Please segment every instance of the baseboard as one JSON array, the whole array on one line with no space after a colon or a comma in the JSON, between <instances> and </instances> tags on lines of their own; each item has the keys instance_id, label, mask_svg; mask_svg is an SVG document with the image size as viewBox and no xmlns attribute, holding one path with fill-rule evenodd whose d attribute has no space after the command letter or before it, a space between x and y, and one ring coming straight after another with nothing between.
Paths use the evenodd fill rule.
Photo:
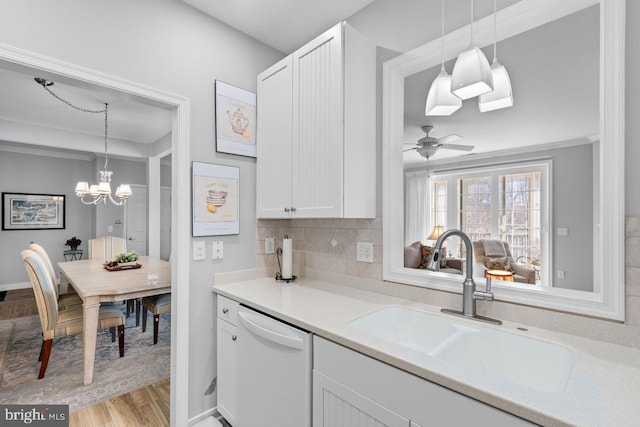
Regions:
<instances>
[{"instance_id":1,"label":"baseboard","mask_svg":"<svg viewBox=\"0 0 640 427\"><path fill-rule=\"evenodd\" d=\"M18 283L0 284L0 291L6 291L20 289L24 289L31 288L32 286L30 282L20 282Z\"/></svg>"},{"instance_id":2,"label":"baseboard","mask_svg":"<svg viewBox=\"0 0 640 427\"><path fill-rule=\"evenodd\" d=\"M199 422L209 417L214 417L214 419L216 414L217 416L217 407L214 407L193 417L189 419L188 424L189 427L193 426Z\"/></svg>"}]
</instances>

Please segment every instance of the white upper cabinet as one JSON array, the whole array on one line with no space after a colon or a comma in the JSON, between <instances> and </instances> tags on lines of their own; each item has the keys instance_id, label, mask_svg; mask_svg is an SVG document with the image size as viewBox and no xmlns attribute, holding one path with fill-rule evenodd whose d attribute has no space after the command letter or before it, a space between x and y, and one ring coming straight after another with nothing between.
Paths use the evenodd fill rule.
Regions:
<instances>
[{"instance_id":1,"label":"white upper cabinet","mask_svg":"<svg viewBox=\"0 0 640 427\"><path fill-rule=\"evenodd\" d=\"M258 76L258 107L257 218L375 218L376 144L375 138L376 64L375 47L346 23L340 23Z\"/></svg>"}]
</instances>

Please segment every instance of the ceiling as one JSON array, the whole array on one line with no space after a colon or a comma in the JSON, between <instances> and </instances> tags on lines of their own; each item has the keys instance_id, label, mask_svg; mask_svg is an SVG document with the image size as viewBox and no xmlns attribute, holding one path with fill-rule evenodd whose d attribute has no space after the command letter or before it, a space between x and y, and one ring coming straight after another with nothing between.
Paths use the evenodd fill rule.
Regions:
<instances>
[{"instance_id":1,"label":"ceiling","mask_svg":"<svg viewBox=\"0 0 640 427\"><path fill-rule=\"evenodd\" d=\"M415 141L423 135L418 126L427 123L436 125L432 135L437 137L453 133L465 136L459 143L477 145L476 153L486 149L498 149L497 142L511 147L527 143L536 135L549 141L557 141L578 133L553 134L574 121L576 128L590 121L591 125L584 133L597 133L597 55L579 43L598 37L597 18L588 35L583 31L593 22L593 18L579 28L575 38L560 44L550 37L565 38L569 32L563 23L555 28L556 33L540 40L528 39L524 48L520 42L507 40L499 44L499 59L508 68L514 87L515 107L481 115L471 101L465 101L463 108L448 118L425 118L423 114L426 92L438 69L428 70L407 79L406 113L408 126L407 141ZM163 106L118 92L11 64L0 62L0 140L24 143L32 142L13 136L19 132L34 133L34 129L59 135L66 144L58 143L48 145L70 151L74 150L99 154L103 151L104 117L98 114L81 113L58 101L32 80L39 75L54 81L53 92L77 105L86 108L102 108L102 102L109 102L109 151L128 145L137 146L138 152L169 133L171 126L171 112ZM284 53L289 53L339 21L346 19L357 29L381 48L380 53L389 58L414 48L440 36L440 0L325 0L321 2L308 0L238 0L231 2L216 0L181 0ZM469 24L469 0L445 0L445 31L449 32ZM492 13L493 1L475 1L475 20ZM541 86L553 94L551 102L540 102ZM496 0L499 9L514 4L518 0ZM563 62L575 62L571 71L557 65ZM578 64L573 58L577 51L586 52ZM582 110L584 105L595 105L595 112ZM568 101L562 104L563 116L558 109L557 99ZM595 90L586 94L579 91L589 85ZM595 68L596 74L585 72L587 65ZM581 111L571 116L565 115L568 110ZM564 90L564 98L555 96ZM445 156L445 150L440 150L439 155ZM76 138L64 138L72 133Z\"/></svg>"}]
</instances>

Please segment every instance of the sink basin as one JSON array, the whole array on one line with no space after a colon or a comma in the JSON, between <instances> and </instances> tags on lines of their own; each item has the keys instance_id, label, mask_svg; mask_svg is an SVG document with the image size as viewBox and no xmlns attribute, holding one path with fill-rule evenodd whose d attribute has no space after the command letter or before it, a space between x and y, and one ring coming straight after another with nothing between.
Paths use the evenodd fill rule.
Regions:
<instances>
[{"instance_id":1,"label":"sink basin","mask_svg":"<svg viewBox=\"0 0 640 427\"><path fill-rule=\"evenodd\" d=\"M350 322L350 327L405 348L439 359L471 371L543 392L559 392L565 389L571 373L574 358L571 351L559 345L501 330L478 325L472 320L467 321L398 306L389 306L356 319Z\"/></svg>"}]
</instances>

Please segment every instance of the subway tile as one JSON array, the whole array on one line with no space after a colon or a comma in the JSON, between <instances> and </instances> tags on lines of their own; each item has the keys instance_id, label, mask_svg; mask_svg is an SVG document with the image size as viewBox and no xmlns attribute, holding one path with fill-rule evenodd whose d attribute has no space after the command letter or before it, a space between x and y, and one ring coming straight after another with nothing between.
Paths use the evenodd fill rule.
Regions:
<instances>
[{"instance_id":1,"label":"subway tile","mask_svg":"<svg viewBox=\"0 0 640 427\"><path fill-rule=\"evenodd\" d=\"M626 236L640 236L640 217L627 217L625 221L625 232Z\"/></svg>"},{"instance_id":2,"label":"subway tile","mask_svg":"<svg viewBox=\"0 0 640 427\"><path fill-rule=\"evenodd\" d=\"M372 229L372 238L371 242L375 245L382 245L383 238L382 237L382 230L380 229Z\"/></svg>"},{"instance_id":3,"label":"subway tile","mask_svg":"<svg viewBox=\"0 0 640 427\"><path fill-rule=\"evenodd\" d=\"M640 237L631 236L626 238L625 243L625 265L631 267L640 267Z\"/></svg>"}]
</instances>

